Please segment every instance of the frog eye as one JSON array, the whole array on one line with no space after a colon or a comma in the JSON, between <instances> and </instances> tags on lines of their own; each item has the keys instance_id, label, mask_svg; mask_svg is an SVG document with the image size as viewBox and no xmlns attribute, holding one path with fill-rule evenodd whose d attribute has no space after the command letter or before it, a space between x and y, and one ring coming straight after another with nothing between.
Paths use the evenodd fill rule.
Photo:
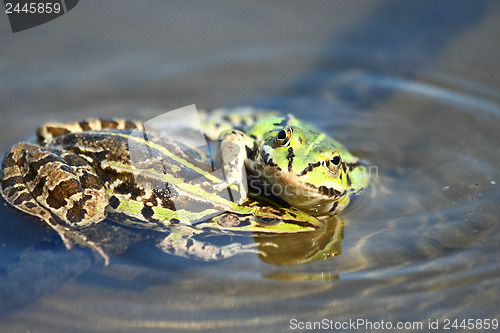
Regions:
<instances>
[{"instance_id":1,"label":"frog eye","mask_svg":"<svg viewBox=\"0 0 500 333\"><path fill-rule=\"evenodd\" d=\"M336 177L340 168L341 164L341 158L338 152L334 152L330 159L329 159L324 162L325 167L333 177Z\"/></svg>"},{"instance_id":2,"label":"frog eye","mask_svg":"<svg viewBox=\"0 0 500 333\"><path fill-rule=\"evenodd\" d=\"M279 131L275 138L275 145L278 146L287 146L289 143L292 133L292 129L291 127L287 127Z\"/></svg>"},{"instance_id":3,"label":"frog eye","mask_svg":"<svg viewBox=\"0 0 500 333\"><path fill-rule=\"evenodd\" d=\"M282 221L281 219L270 217L258 217L256 216L255 218L259 225L266 226L272 226L279 225Z\"/></svg>"}]
</instances>

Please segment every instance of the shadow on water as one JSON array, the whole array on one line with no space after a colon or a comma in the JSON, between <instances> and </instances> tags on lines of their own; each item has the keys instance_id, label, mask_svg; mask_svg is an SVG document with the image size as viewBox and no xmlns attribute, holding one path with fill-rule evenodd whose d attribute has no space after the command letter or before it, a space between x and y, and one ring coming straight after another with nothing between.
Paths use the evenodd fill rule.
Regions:
<instances>
[{"instance_id":1,"label":"shadow on water","mask_svg":"<svg viewBox=\"0 0 500 333\"><path fill-rule=\"evenodd\" d=\"M0 214L2 218L0 225L0 243L6 250L0 251L0 293L1 297L0 308L0 315L14 312L28 303L59 287L64 281L77 276L91 267L92 260L88 252L76 251L70 256L67 255L63 243L49 229L35 223L30 223L28 219L24 220L16 213L7 211L4 201L0 198Z\"/></svg>"}]
</instances>

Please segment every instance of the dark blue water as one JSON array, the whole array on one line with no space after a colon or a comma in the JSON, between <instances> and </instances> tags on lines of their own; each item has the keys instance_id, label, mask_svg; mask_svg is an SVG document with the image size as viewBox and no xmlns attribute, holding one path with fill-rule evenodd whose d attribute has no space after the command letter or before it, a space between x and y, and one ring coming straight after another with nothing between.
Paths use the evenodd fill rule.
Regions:
<instances>
[{"instance_id":1,"label":"dark blue water","mask_svg":"<svg viewBox=\"0 0 500 333\"><path fill-rule=\"evenodd\" d=\"M343 238L335 258L285 267L250 254L209 264L165 255L156 249L152 240L135 244L105 267L83 249L66 250L53 232L2 207L0 233L0 322L6 331L56 332L139 331L289 331L311 322L345 323L365 319L353 331L375 330L381 321L408 325L402 332L428 332L430 323L444 324L471 318L483 324L500 318L499 244L500 158L498 151L500 114L500 49L495 41L499 27L500 7L493 1L381 1L290 3L275 2L238 4L224 2L156 3L149 4L85 1L61 18L23 33L12 34L4 23L0 61L1 151L33 134L36 126L50 119L69 120L92 116L117 116L147 119L168 110L195 103L200 108L246 105L275 108L312 122L377 167L372 186L355 208L343 215Z\"/></svg>"}]
</instances>

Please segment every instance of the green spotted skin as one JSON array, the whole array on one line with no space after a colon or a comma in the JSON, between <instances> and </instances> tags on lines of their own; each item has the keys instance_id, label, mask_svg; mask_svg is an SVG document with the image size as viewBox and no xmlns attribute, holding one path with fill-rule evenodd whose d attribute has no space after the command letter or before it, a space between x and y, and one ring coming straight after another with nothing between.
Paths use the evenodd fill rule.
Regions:
<instances>
[{"instance_id":1,"label":"green spotted skin","mask_svg":"<svg viewBox=\"0 0 500 333\"><path fill-rule=\"evenodd\" d=\"M309 124L297 119L291 115L284 116L274 115L257 120L254 124L243 130L246 140L239 140L245 142L245 159L247 168L254 176L265 181L273 194L278 196L289 204L317 217L327 217L341 213L348 205L351 200L362 193L369 183L367 168L340 143Z\"/></svg>"}]
</instances>

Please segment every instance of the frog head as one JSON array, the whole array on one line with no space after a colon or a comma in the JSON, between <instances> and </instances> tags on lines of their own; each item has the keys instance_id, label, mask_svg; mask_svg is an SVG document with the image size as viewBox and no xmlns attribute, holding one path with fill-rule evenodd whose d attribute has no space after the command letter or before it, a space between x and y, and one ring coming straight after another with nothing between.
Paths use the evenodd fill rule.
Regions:
<instances>
[{"instance_id":1,"label":"frog head","mask_svg":"<svg viewBox=\"0 0 500 333\"><path fill-rule=\"evenodd\" d=\"M253 161L250 162L250 169L260 177L266 180L273 195L278 196L290 204L316 216L337 214L349 204L349 190L352 183L348 169L353 167L357 161L341 144L329 137L312 126L297 119L292 116L287 117L275 117L266 120L266 124L256 124L250 133L260 138L260 144L256 145Z\"/></svg>"}]
</instances>

